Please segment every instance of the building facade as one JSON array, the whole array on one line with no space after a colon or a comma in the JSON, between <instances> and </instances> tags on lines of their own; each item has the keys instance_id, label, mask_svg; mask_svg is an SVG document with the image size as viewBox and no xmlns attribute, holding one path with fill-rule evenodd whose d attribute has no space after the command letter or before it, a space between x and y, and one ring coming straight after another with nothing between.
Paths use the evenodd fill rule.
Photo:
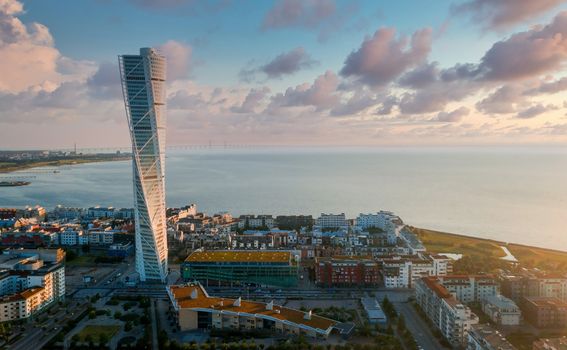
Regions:
<instances>
[{"instance_id":1,"label":"building facade","mask_svg":"<svg viewBox=\"0 0 567 350\"><path fill-rule=\"evenodd\" d=\"M139 55L124 55L119 57L119 62L123 93L132 142L134 190L136 237L135 241L136 249L136 269L140 276L140 281L165 281L168 270L167 230L166 223L165 192L165 136L166 126L165 105L166 97L165 93L166 61L157 51L151 48L142 48Z\"/></svg>"},{"instance_id":2,"label":"building facade","mask_svg":"<svg viewBox=\"0 0 567 350\"><path fill-rule=\"evenodd\" d=\"M289 251L248 251L216 250L214 251L195 251L183 262L181 268L182 276L186 281L195 280L207 284L240 284L244 283L249 284L286 287L298 285L298 265Z\"/></svg>"},{"instance_id":3,"label":"building facade","mask_svg":"<svg viewBox=\"0 0 567 350\"><path fill-rule=\"evenodd\" d=\"M466 346L468 334L473 325L478 324L479 320L477 316L465 305L455 298L439 281L436 277L425 277L417 281L415 288L416 292L416 302L424 312L428 318L441 333L453 346L458 347Z\"/></svg>"},{"instance_id":4,"label":"building facade","mask_svg":"<svg viewBox=\"0 0 567 350\"><path fill-rule=\"evenodd\" d=\"M265 332L274 336L305 336L315 338L326 339L340 322L314 315L310 311L306 312L275 305L273 301L266 303L242 300L241 298L231 299L216 297L210 297L202 286L198 284L189 284L177 286L168 286L167 290L171 303L171 308L181 331L216 329L233 330L241 332L254 331Z\"/></svg>"},{"instance_id":5,"label":"building facade","mask_svg":"<svg viewBox=\"0 0 567 350\"><path fill-rule=\"evenodd\" d=\"M323 286L336 286L340 287L353 286L373 286L379 284L380 278L379 266L377 262L371 259L347 257L342 258L338 257L323 257L316 259L315 274L316 272L316 284Z\"/></svg>"},{"instance_id":6,"label":"building facade","mask_svg":"<svg viewBox=\"0 0 567 350\"><path fill-rule=\"evenodd\" d=\"M486 296L482 302L482 308L484 313L495 323L499 325L519 325L521 318L521 311L514 301L501 295Z\"/></svg>"}]
</instances>

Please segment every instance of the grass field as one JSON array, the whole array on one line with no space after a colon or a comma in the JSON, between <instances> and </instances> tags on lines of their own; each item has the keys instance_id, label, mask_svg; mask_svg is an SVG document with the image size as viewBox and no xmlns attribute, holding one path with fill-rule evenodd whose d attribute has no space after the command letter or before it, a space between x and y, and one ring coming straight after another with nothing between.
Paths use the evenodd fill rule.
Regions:
<instances>
[{"instance_id":1,"label":"grass field","mask_svg":"<svg viewBox=\"0 0 567 350\"><path fill-rule=\"evenodd\" d=\"M567 271L567 252L528 246L523 245L473 237L418 228L410 228L422 241L428 251L435 253L453 253L462 254L465 256L471 256L491 258L499 258L505 256L504 252L499 246L505 246L518 260L522 266L533 267L537 267L552 272Z\"/></svg>"},{"instance_id":2,"label":"grass field","mask_svg":"<svg viewBox=\"0 0 567 350\"><path fill-rule=\"evenodd\" d=\"M96 256L86 255L84 256L79 256L70 261L66 262L67 267L68 266L91 266L95 264L95 262Z\"/></svg>"},{"instance_id":3,"label":"grass field","mask_svg":"<svg viewBox=\"0 0 567 350\"><path fill-rule=\"evenodd\" d=\"M97 342L102 334L107 335L107 339L111 339L119 330L121 326L115 325L87 325L78 333L80 341L84 341L89 335L92 337L93 341Z\"/></svg>"}]
</instances>

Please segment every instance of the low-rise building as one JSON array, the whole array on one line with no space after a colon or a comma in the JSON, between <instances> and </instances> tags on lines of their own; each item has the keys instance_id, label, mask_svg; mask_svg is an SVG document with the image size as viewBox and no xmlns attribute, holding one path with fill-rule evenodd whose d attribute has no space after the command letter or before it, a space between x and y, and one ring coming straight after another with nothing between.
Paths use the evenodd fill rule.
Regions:
<instances>
[{"instance_id":1,"label":"low-rise building","mask_svg":"<svg viewBox=\"0 0 567 350\"><path fill-rule=\"evenodd\" d=\"M499 331L487 325L474 325L468 333L468 341L466 349L469 350L517 350Z\"/></svg>"},{"instance_id":2,"label":"low-rise building","mask_svg":"<svg viewBox=\"0 0 567 350\"><path fill-rule=\"evenodd\" d=\"M457 300L447 288L441 283L437 277L425 277L417 281L415 288L416 292L416 302L433 324L450 343L456 347L461 347L466 345L468 340L468 332L474 324L478 324L479 319L466 305Z\"/></svg>"},{"instance_id":3,"label":"low-rise building","mask_svg":"<svg viewBox=\"0 0 567 350\"><path fill-rule=\"evenodd\" d=\"M366 314L370 323L372 324L387 325L387 318L376 298L369 297L365 297L360 300Z\"/></svg>"},{"instance_id":4,"label":"low-rise building","mask_svg":"<svg viewBox=\"0 0 567 350\"><path fill-rule=\"evenodd\" d=\"M322 213L320 217L316 219L316 226L321 229L333 229L344 228L344 229L348 228L348 222L344 213L338 214L328 214Z\"/></svg>"},{"instance_id":5,"label":"low-rise building","mask_svg":"<svg viewBox=\"0 0 567 350\"><path fill-rule=\"evenodd\" d=\"M384 284L386 288L413 288L416 281L422 277L431 276L445 276L448 272L452 272L452 260L446 257L437 255L422 255L420 256L401 256L377 257L377 261L381 262L382 268L382 273Z\"/></svg>"},{"instance_id":6,"label":"low-rise building","mask_svg":"<svg viewBox=\"0 0 567 350\"><path fill-rule=\"evenodd\" d=\"M564 328L567 324L567 303L564 302L557 298L551 297L552 298L544 297L527 297L522 304L522 309L524 317L527 321L536 327L541 328Z\"/></svg>"},{"instance_id":7,"label":"low-rise building","mask_svg":"<svg viewBox=\"0 0 567 350\"><path fill-rule=\"evenodd\" d=\"M511 325L519 325L521 318L521 311L514 301L499 294L485 297L482 302L482 307L483 311L495 324L508 326Z\"/></svg>"},{"instance_id":8,"label":"low-rise building","mask_svg":"<svg viewBox=\"0 0 567 350\"><path fill-rule=\"evenodd\" d=\"M371 258L357 257L326 257L316 258L316 264L315 268L316 276L316 283L322 286L371 286L379 284L380 280L380 272L378 263Z\"/></svg>"},{"instance_id":9,"label":"low-rise building","mask_svg":"<svg viewBox=\"0 0 567 350\"><path fill-rule=\"evenodd\" d=\"M236 299L232 299L209 296L204 288L198 284L168 286L167 291L171 302L171 306L179 327L181 331L215 329L233 330L242 332L251 331L266 332L274 336L303 336L322 339L326 339L339 324L339 322L315 315L310 311L305 312L276 305L272 302L266 303Z\"/></svg>"}]
</instances>

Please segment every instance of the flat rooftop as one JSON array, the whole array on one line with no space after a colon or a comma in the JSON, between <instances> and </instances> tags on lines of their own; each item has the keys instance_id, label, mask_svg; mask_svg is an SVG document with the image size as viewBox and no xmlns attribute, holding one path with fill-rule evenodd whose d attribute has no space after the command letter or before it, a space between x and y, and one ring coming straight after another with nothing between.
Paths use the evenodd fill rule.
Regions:
<instances>
[{"instance_id":1,"label":"flat rooftop","mask_svg":"<svg viewBox=\"0 0 567 350\"><path fill-rule=\"evenodd\" d=\"M273 305L273 310L266 310L266 303L242 300L239 307L234 305L235 299L231 299L208 296L199 284L191 286L171 286L170 289L173 296L177 302L179 308L203 308L221 311L227 311L237 313L246 313L256 315L263 315L278 319L283 321L287 321L325 331L339 323L339 322L313 314L309 320L305 319L306 313L298 310L287 308L277 305ZM190 298L193 292L196 291L196 298Z\"/></svg>"},{"instance_id":2,"label":"flat rooftop","mask_svg":"<svg viewBox=\"0 0 567 350\"><path fill-rule=\"evenodd\" d=\"M282 263L291 263L291 253L286 251L204 251L202 252L194 252L187 257L185 261L188 262L247 262L249 263L254 262L263 263L261 262Z\"/></svg>"}]
</instances>

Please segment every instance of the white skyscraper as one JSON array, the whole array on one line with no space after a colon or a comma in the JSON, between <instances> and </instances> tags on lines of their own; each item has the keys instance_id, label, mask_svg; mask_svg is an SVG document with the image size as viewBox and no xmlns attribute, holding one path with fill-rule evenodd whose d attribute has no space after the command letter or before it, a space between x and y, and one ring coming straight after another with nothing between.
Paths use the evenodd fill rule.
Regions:
<instances>
[{"instance_id":1,"label":"white skyscraper","mask_svg":"<svg viewBox=\"0 0 567 350\"><path fill-rule=\"evenodd\" d=\"M166 127L165 110L165 92L166 60L153 48L140 48L140 55L125 55L119 56L119 63L123 94L132 142L136 233L135 237L136 249L136 269L140 276L140 281L165 281L168 270L167 260L168 256L166 227L165 192L165 131Z\"/></svg>"}]
</instances>

